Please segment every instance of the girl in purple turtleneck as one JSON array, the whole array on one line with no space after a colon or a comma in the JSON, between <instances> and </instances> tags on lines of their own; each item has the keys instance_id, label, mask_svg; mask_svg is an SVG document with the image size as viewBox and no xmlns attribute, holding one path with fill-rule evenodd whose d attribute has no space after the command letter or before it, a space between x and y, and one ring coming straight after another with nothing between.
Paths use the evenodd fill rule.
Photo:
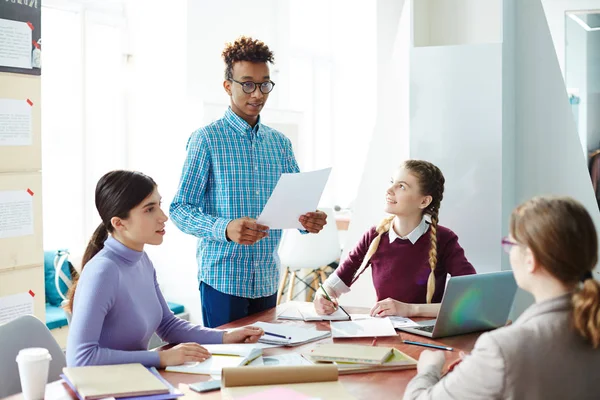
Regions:
<instances>
[{"instance_id":1,"label":"girl in purple turtleneck","mask_svg":"<svg viewBox=\"0 0 600 400\"><path fill-rule=\"evenodd\" d=\"M95 202L102 221L94 233L84 254L81 274L70 290L67 311L72 312L67 349L67 365L72 366L140 363L146 366L164 367L189 362L203 361L211 355L201 344L256 342L264 332L260 328L244 327L227 332L198 326L176 317L170 310L159 288L152 263L143 249L146 244L157 245L162 244L167 217L160 208L161 197L153 180L142 173L118 170L110 172L102 177L96 187ZM154 331L165 341L179 344L170 349L161 351L150 351L146 348Z\"/></svg>"},{"instance_id":2,"label":"girl in purple turtleneck","mask_svg":"<svg viewBox=\"0 0 600 400\"><path fill-rule=\"evenodd\" d=\"M314 300L316 311L321 314L331 314L337 305L337 298L348 291L359 276L370 266L378 302L371 309L371 316L384 316L395 315L407 317L415 316L436 317L444 291L447 274L454 275L474 274L475 270L466 258L456 234L449 229L438 225L438 213L443 195L445 179L438 167L426 161L418 160L408 160L395 172L390 186L386 192L386 204L385 211L392 215L365 233L356 247L349 253L348 257L323 284L333 301L327 300L319 290Z\"/></svg>"}]
</instances>

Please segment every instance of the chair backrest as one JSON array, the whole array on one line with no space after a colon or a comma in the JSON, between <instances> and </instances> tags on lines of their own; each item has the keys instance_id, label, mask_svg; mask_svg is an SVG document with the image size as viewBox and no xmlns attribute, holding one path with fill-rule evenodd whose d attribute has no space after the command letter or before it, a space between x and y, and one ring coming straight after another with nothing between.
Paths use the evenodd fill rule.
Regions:
<instances>
[{"instance_id":1,"label":"chair backrest","mask_svg":"<svg viewBox=\"0 0 600 400\"><path fill-rule=\"evenodd\" d=\"M320 209L328 215L327 223L321 232L317 234L302 234L296 230L287 230L284 234L278 251L282 267L288 267L292 270L298 270L304 268L318 268L329 264L339 259L341 252L340 242L333 209L326 209Z\"/></svg>"},{"instance_id":2,"label":"chair backrest","mask_svg":"<svg viewBox=\"0 0 600 400\"><path fill-rule=\"evenodd\" d=\"M45 324L35 317L31 315L25 315L0 326L0 399L5 397L21 392L21 386L16 359L18 352L22 349L32 347L42 347L48 349L52 358L50 364L48 381L54 381L59 379L63 369L66 365L65 355Z\"/></svg>"}]
</instances>

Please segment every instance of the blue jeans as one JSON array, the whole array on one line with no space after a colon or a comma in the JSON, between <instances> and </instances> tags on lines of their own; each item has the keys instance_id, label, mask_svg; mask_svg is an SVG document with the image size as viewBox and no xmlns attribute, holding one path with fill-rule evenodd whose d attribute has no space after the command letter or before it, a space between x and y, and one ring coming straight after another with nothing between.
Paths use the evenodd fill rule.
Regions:
<instances>
[{"instance_id":1,"label":"blue jeans","mask_svg":"<svg viewBox=\"0 0 600 400\"><path fill-rule=\"evenodd\" d=\"M256 298L247 298L230 295L223 293L204 283L205 282L201 282L199 287L202 307L202 314L204 326L214 328L256 313L275 307L276 303L277 293L266 297Z\"/></svg>"}]
</instances>

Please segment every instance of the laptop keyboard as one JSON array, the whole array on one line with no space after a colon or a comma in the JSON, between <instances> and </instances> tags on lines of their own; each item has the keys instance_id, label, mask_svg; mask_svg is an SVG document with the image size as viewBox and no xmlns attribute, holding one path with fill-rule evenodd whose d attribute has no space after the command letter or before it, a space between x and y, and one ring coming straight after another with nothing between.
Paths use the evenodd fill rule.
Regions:
<instances>
[{"instance_id":1,"label":"laptop keyboard","mask_svg":"<svg viewBox=\"0 0 600 400\"><path fill-rule=\"evenodd\" d=\"M435 325L429 325L427 326L415 327L414 329L420 330L428 332L433 332Z\"/></svg>"}]
</instances>

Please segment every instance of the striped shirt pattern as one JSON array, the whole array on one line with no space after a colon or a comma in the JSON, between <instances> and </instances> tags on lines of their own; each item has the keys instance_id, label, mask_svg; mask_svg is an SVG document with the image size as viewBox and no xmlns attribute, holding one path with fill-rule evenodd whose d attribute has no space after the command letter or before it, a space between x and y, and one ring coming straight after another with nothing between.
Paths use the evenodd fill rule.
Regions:
<instances>
[{"instance_id":1,"label":"striped shirt pattern","mask_svg":"<svg viewBox=\"0 0 600 400\"><path fill-rule=\"evenodd\" d=\"M258 122L253 128L229 108L223 118L194 132L188 140L187 155L178 189L170 208L170 217L177 227L185 233L198 237L197 251L198 279L226 294L249 298L257 298L271 295L276 292L279 278L279 259L277 250L282 234L282 230L269 230L269 236L250 246L240 245L226 239L226 227L231 220L244 217L258 218L282 173L295 173L299 171L290 140L281 133Z\"/></svg>"}]
</instances>

